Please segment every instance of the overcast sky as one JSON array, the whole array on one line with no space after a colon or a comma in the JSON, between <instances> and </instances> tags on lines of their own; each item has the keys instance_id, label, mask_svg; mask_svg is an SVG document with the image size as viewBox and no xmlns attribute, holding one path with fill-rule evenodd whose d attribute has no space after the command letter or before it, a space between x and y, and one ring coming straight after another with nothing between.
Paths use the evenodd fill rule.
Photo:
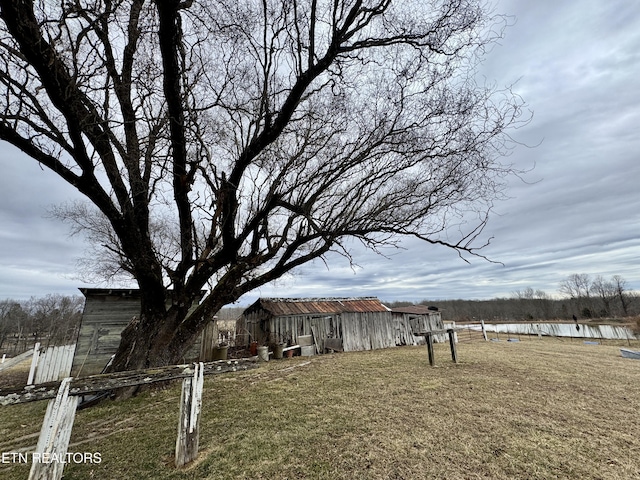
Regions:
<instances>
[{"instance_id":1,"label":"overcast sky","mask_svg":"<svg viewBox=\"0 0 640 480\"><path fill-rule=\"evenodd\" d=\"M536 165L523 182L513 181L509 190L510 199L499 204L485 232L495 240L482 253L502 265L473 257L468 265L451 250L405 241L403 250L387 252L386 258L354 247L355 259L360 267L351 268L345 259L329 257L328 268L321 262L313 263L241 300L244 305L259 296L377 296L386 301L460 298L477 299L511 296L512 292L530 287L556 295L560 282L573 273L610 276L620 274L631 289L640 290L640 89L640 2L624 0L536 1L501 0L496 10L516 17L515 23L486 59L481 73L499 86L514 85L513 90L522 96L534 114L532 122L512 134L515 140L529 146L517 147L510 160L524 168ZM103 286L83 284L76 276L76 261L85 249L80 238L69 238L66 227L45 216L49 207L79 196L56 177L4 143L0 147L0 293L0 298L23 299L50 293L77 294L77 287Z\"/></svg>"}]
</instances>

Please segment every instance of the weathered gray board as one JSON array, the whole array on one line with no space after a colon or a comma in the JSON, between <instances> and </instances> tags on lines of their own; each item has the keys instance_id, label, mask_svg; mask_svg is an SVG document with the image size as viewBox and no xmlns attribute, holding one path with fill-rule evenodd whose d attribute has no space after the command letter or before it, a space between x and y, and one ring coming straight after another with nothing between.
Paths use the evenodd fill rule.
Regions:
<instances>
[{"instance_id":1,"label":"weathered gray board","mask_svg":"<svg viewBox=\"0 0 640 480\"><path fill-rule=\"evenodd\" d=\"M36 449L32 457L33 461L28 480L58 480L62 478L64 465L64 461L58 459L64 459L66 455L77 408L79 397L69 395L69 387L72 377L67 377L61 383L56 398L49 401Z\"/></svg>"},{"instance_id":2,"label":"weathered gray board","mask_svg":"<svg viewBox=\"0 0 640 480\"><path fill-rule=\"evenodd\" d=\"M73 377L100 374L118 348L121 337L121 333L134 316L138 316L140 312L140 295L138 290L132 289L80 289L86 298L81 324L71 371ZM187 363L198 360L200 353L201 337L198 337L194 345L185 356L182 362Z\"/></svg>"},{"instance_id":3,"label":"weathered gray board","mask_svg":"<svg viewBox=\"0 0 640 480\"><path fill-rule=\"evenodd\" d=\"M139 315L140 297L134 293L123 293L117 296L113 295L93 293L88 290L82 290L86 297L81 326L76 346L76 350L70 376L76 377L96 374L100 373L118 347L122 331L134 316Z\"/></svg>"},{"instance_id":4,"label":"weathered gray board","mask_svg":"<svg viewBox=\"0 0 640 480\"><path fill-rule=\"evenodd\" d=\"M174 365L143 370L119 372L107 374L101 374L79 378L72 378L69 389L68 395L80 396L110 390L140 385L146 385L181 378L186 378L194 375L195 370L192 364ZM4 406L55 398L61 382L55 381L37 385L0 387L0 407ZM229 361L219 361L204 363L203 375L213 375L244 370L258 366L254 358Z\"/></svg>"},{"instance_id":5,"label":"weathered gray board","mask_svg":"<svg viewBox=\"0 0 640 480\"><path fill-rule=\"evenodd\" d=\"M33 355L34 350L33 348L26 351L16 356L5 361L4 363L0 364L0 371L7 370L24 361Z\"/></svg>"},{"instance_id":6,"label":"weathered gray board","mask_svg":"<svg viewBox=\"0 0 640 480\"><path fill-rule=\"evenodd\" d=\"M81 379L66 378L61 382L52 382L38 386L26 386L17 391L13 388L0 389L0 405L6 405L50 399L34 456L29 480L61 480L65 462L55 461L65 457L68 447L79 397L82 393L95 392L128 386L147 384L172 379L193 377L188 381L183 383L176 450L176 466L183 466L197 457L199 415L201 411L203 383L203 375L218 374L231 371L245 370L252 367L251 360L201 363L193 367L189 365L174 365L132 372L120 372Z\"/></svg>"},{"instance_id":7,"label":"weathered gray board","mask_svg":"<svg viewBox=\"0 0 640 480\"><path fill-rule=\"evenodd\" d=\"M34 354L34 359L37 363L34 373L30 372L29 378L27 384L33 383L38 384L56 380L60 380L69 376L75 349L75 344L69 344L71 345L51 346L41 353L38 349ZM32 380L32 373L34 377Z\"/></svg>"},{"instance_id":8,"label":"weathered gray board","mask_svg":"<svg viewBox=\"0 0 640 480\"><path fill-rule=\"evenodd\" d=\"M297 343L298 336L311 334L313 329L320 352L325 349L324 338L341 338L343 351L360 351L393 347L399 345L415 345L422 340L414 337L410 321L402 316L393 315L389 312L345 312L338 314L306 315L293 315L273 317L266 319L262 318L259 313L247 315L244 325L239 328L247 330L249 338L256 339L260 342L265 342L269 336L275 337L290 336L292 343ZM443 329L443 324L439 313L435 313L418 323L417 330L423 331L428 327L435 329Z\"/></svg>"},{"instance_id":9,"label":"weathered gray board","mask_svg":"<svg viewBox=\"0 0 640 480\"><path fill-rule=\"evenodd\" d=\"M200 415L202 408L202 400L204 373L204 367L202 362L195 365L195 371L193 377L188 377L183 379L180 408L178 430L175 452L175 463L176 467L182 467L196 459L198 455L199 439L199 425Z\"/></svg>"}]
</instances>

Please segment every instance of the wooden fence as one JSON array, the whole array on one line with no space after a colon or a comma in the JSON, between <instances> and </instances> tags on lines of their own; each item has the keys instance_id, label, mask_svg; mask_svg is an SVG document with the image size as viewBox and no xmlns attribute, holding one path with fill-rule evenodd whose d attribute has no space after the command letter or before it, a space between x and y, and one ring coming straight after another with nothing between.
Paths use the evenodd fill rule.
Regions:
<instances>
[{"instance_id":1,"label":"wooden fence","mask_svg":"<svg viewBox=\"0 0 640 480\"><path fill-rule=\"evenodd\" d=\"M30 349L18 355L7 360L6 357L3 357L3 361L0 365L0 371L7 370L15 366L24 361L33 355L35 349Z\"/></svg>"},{"instance_id":2,"label":"wooden fence","mask_svg":"<svg viewBox=\"0 0 640 480\"><path fill-rule=\"evenodd\" d=\"M121 372L78 378L67 377L61 381L46 382L39 385L28 385L24 387L12 387L0 389L0 405L4 406L28 402L48 399L49 401L30 471L29 480L41 479L60 480L65 462L55 460L65 458L80 396L117 389L183 378L178 431L175 455L175 465L181 467L196 459L198 451L198 430L201 407L204 376L249 369L257 366L252 358L247 360L220 361L187 365L175 365L145 370Z\"/></svg>"},{"instance_id":3,"label":"wooden fence","mask_svg":"<svg viewBox=\"0 0 640 480\"><path fill-rule=\"evenodd\" d=\"M44 383L46 382L60 380L69 376L73 360L76 344L59 346L50 346L42 353L39 348L34 348L34 353L27 385Z\"/></svg>"},{"instance_id":4,"label":"wooden fence","mask_svg":"<svg viewBox=\"0 0 640 480\"><path fill-rule=\"evenodd\" d=\"M30 357L32 358L29 374L27 381L27 385L38 384L62 379L69 376L73 359L75 348L75 344L59 346L50 346L43 351L40 347L40 343L36 343L33 348L0 364L0 371L6 370L11 368L26 360Z\"/></svg>"}]
</instances>

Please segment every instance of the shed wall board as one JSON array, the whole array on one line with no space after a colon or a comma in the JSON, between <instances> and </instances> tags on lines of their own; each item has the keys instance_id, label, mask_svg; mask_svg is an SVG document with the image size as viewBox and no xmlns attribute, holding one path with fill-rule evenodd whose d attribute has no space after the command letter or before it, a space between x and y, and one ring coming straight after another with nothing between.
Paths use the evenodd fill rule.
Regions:
<instances>
[{"instance_id":1,"label":"shed wall board","mask_svg":"<svg viewBox=\"0 0 640 480\"><path fill-rule=\"evenodd\" d=\"M298 335L312 335L312 326L320 349L324 349L323 342L325 338L341 338L344 351L358 351L393 347L400 345L414 345L425 342L423 338L414 336L412 332L442 329L443 325L439 311L422 314L407 314L386 312L343 312L335 314L324 313L297 315L275 315L264 309L254 306L238 320L238 330L240 341L246 345L253 340L265 344L286 338L295 345ZM446 341L446 337L439 340Z\"/></svg>"},{"instance_id":2,"label":"shed wall board","mask_svg":"<svg viewBox=\"0 0 640 480\"><path fill-rule=\"evenodd\" d=\"M90 375L100 373L119 346L122 331L134 316L139 315L140 309L140 298L136 296L120 296L116 297L105 295L88 295L86 299L71 373L73 377Z\"/></svg>"},{"instance_id":3,"label":"shed wall board","mask_svg":"<svg viewBox=\"0 0 640 480\"><path fill-rule=\"evenodd\" d=\"M138 290L118 290L84 289L83 293L86 298L71 373L75 377L99 374L108 363L112 355L116 352L121 340L121 334L133 317L140 315L140 296ZM184 358L185 362L195 361L199 359L201 344L201 334L195 342L193 347L188 351Z\"/></svg>"}]
</instances>

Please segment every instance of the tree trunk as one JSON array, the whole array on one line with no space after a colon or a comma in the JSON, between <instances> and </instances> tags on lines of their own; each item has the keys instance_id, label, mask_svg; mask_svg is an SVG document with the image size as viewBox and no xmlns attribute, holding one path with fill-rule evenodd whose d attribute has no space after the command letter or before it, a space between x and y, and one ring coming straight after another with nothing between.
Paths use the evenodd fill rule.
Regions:
<instances>
[{"instance_id":1,"label":"tree trunk","mask_svg":"<svg viewBox=\"0 0 640 480\"><path fill-rule=\"evenodd\" d=\"M138 317L134 317L126 328L122 331L120 344L108 372L114 372L147 369L146 368L176 364L181 357L183 352L172 351L167 348L171 338L166 334L185 317L179 318L179 310L174 308L166 309L164 299L158 300L163 296L156 295L151 298L143 292L141 303L141 312ZM128 398L136 394L140 388L136 386L119 390L115 393L117 398Z\"/></svg>"},{"instance_id":2,"label":"tree trunk","mask_svg":"<svg viewBox=\"0 0 640 480\"><path fill-rule=\"evenodd\" d=\"M192 300L174 301L171 307L165 308L165 300L158 301L158 294L151 298L143 293L141 304L141 313L139 317L134 317L127 327L122 331L120 344L108 372L130 371L177 364L182 362L185 354L193 344L197 337L208 322L212 315L208 308L196 316L189 315ZM140 387L132 387L116 391L116 397L120 399L128 398L138 393ZM222 307L224 303L220 301L215 303L215 311Z\"/></svg>"}]
</instances>

